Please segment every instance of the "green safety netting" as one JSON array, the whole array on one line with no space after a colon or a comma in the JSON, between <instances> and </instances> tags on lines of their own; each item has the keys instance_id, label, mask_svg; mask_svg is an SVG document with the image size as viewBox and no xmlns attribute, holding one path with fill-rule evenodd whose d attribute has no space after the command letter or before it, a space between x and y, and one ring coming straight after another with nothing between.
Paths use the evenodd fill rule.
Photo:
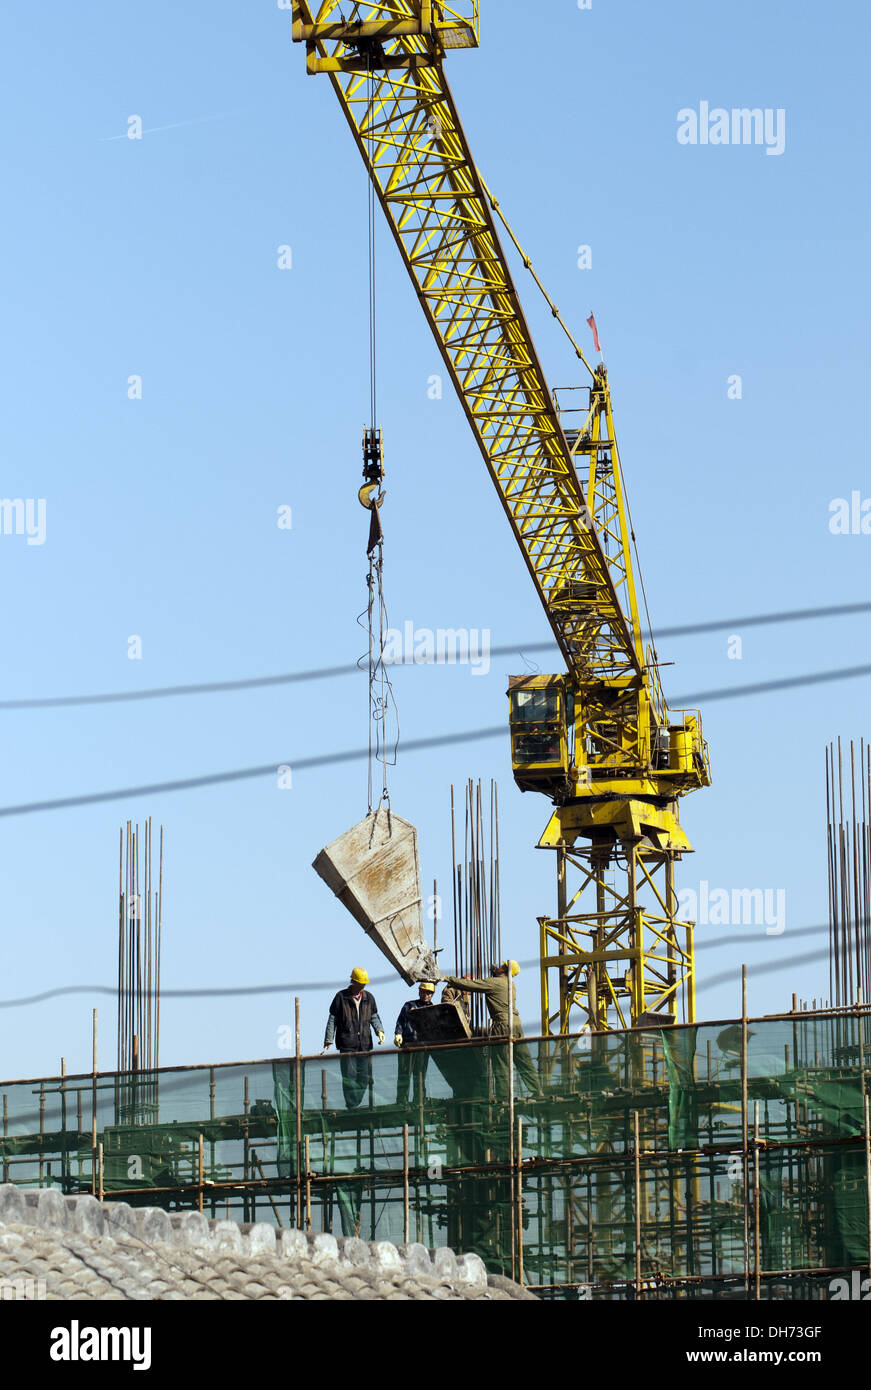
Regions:
<instances>
[{"instance_id":1,"label":"green safety netting","mask_svg":"<svg viewBox=\"0 0 871 1390\"><path fill-rule=\"evenodd\" d=\"M748 1154L743 1151L741 1022L535 1040L513 1046L513 1085L506 1040L479 1041L454 1047L140 1073L60 1078L1 1084L0 1180L89 1192L94 1174L93 1125L102 1148L102 1181L106 1196L182 1209L201 1205L206 1214L287 1225L308 1220L313 1230L403 1242L407 1182L409 1239L479 1253L493 1271L516 1274L552 1297L632 1297L635 1292L637 1211L644 1297L745 1297L747 1269L767 1297L825 1297L826 1273L869 1263L868 1210L861 1065L869 1054L868 1017L833 1017L801 1016L751 1022L747 1030ZM641 1149L637 1177L634 1148L636 1115ZM522 1164L510 1163L520 1135Z\"/></svg>"}]
</instances>

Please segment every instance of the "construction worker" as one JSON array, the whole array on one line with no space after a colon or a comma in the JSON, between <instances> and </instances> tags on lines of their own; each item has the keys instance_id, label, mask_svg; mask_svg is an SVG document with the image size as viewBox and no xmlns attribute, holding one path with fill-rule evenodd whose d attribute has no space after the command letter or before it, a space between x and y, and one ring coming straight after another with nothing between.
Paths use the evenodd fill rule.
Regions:
<instances>
[{"instance_id":1,"label":"construction worker","mask_svg":"<svg viewBox=\"0 0 871 1390\"><path fill-rule=\"evenodd\" d=\"M367 1089L371 1071L372 1029L376 1031L379 1043L383 1045L385 1034L374 997L363 987L370 982L368 974L363 968L353 968L349 986L336 994L330 1006L324 1041L324 1051L328 1050L335 1039L341 1059L343 1090L347 1108L355 1108L361 1104Z\"/></svg>"},{"instance_id":2,"label":"construction worker","mask_svg":"<svg viewBox=\"0 0 871 1390\"><path fill-rule=\"evenodd\" d=\"M433 1005L436 986L429 982L419 982L417 998L408 1001L403 1005L396 1022L394 1040L396 1047L401 1049L412 1048L411 1052L401 1051L398 1060L396 1104L404 1104L408 1102L409 1080L413 1076L413 1096L415 1103L419 1100L428 1064L428 1054L426 1050L418 1047L419 1039L413 1022L415 1010Z\"/></svg>"},{"instance_id":3,"label":"construction worker","mask_svg":"<svg viewBox=\"0 0 871 1390\"><path fill-rule=\"evenodd\" d=\"M490 1032L495 1037L523 1038L522 1024L516 1007L516 989L512 981L520 972L519 964L513 959L492 967L491 976L487 979L462 978L446 976L442 977L445 984L459 991L483 994L491 1021ZM541 1095L540 1080L526 1044L520 1041L513 1049L515 1064L530 1092L536 1095ZM501 1048L494 1051L494 1066L507 1091L507 1064Z\"/></svg>"},{"instance_id":4,"label":"construction worker","mask_svg":"<svg viewBox=\"0 0 871 1390\"><path fill-rule=\"evenodd\" d=\"M444 986L440 1003L454 1003L459 1007L465 1017L467 1023L470 1023L470 1013L468 996L457 989L449 985Z\"/></svg>"}]
</instances>

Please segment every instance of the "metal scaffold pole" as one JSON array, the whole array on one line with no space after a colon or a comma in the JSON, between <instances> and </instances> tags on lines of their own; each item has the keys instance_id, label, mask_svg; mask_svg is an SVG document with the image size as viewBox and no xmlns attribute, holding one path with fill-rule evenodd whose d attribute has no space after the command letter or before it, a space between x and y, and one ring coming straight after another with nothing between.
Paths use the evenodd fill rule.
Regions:
<instances>
[{"instance_id":1,"label":"metal scaffold pole","mask_svg":"<svg viewBox=\"0 0 871 1390\"><path fill-rule=\"evenodd\" d=\"M302 1071L300 1017L300 998L295 996L295 1059L294 1063L295 1081L294 1091L296 1136L295 1149L295 1163L296 1225L298 1229L303 1229L303 1218L301 1198L302 1133L302 1109L301 1086Z\"/></svg>"}]
</instances>

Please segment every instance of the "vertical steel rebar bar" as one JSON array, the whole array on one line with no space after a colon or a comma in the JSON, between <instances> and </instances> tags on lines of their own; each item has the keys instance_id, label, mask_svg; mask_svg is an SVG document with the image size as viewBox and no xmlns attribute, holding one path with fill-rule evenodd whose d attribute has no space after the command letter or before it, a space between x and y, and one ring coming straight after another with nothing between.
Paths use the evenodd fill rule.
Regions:
<instances>
[{"instance_id":1,"label":"vertical steel rebar bar","mask_svg":"<svg viewBox=\"0 0 871 1390\"><path fill-rule=\"evenodd\" d=\"M158 879L157 914L156 971L155 1034L155 1068L159 1067L160 1009L162 933L163 878L164 858L164 830L161 824L159 839L159 860Z\"/></svg>"},{"instance_id":2,"label":"vertical steel rebar bar","mask_svg":"<svg viewBox=\"0 0 871 1390\"><path fill-rule=\"evenodd\" d=\"M498 785L491 780L488 812L486 816L482 783L468 779L465 785L462 860L458 859L456 824L457 809L453 785L451 791L452 900L454 923L455 974L461 977L467 974L480 979L502 960L498 801ZM472 1032L480 1036L485 1032L487 1018L484 999L475 993L468 1002Z\"/></svg>"},{"instance_id":3,"label":"vertical steel rebar bar","mask_svg":"<svg viewBox=\"0 0 871 1390\"><path fill-rule=\"evenodd\" d=\"M302 1119L301 1086L302 1067L301 1056L300 1000L297 995L295 1001L295 1080L296 1160L295 1164L296 1176L296 1206L297 1228L301 1230L303 1222L301 1203Z\"/></svg>"},{"instance_id":4,"label":"vertical steel rebar bar","mask_svg":"<svg viewBox=\"0 0 871 1390\"><path fill-rule=\"evenodd\" d=\"M845 775L843 746L840 737L826 748L826 802L827 820L826 841L829 917L829 977L831 1004L837 1008L851 1006L861 989L864 998L871 998L871 839L869 835L869 815L871 811L871 747L861 738L857 752L855 741L850 742L849 781Z\"/></svg>"},{"instance_id":5,"label":"vertical steel rebar bar","mask_svg":"<svg viewBox=\"0 0 871 1390\"><path fill-rule=\"evenodd\" d=\"M118 975L117 1000L117 1030L116 1069L119 1073L122 1069L123 1043L123 1029L122 1006L124 990L124 903L123 880L123 827L119 831L119 908Z\"/></svg>"},{"instance_id":6,"label":"vertical steel rebar bar","mask_svg":"<svg viewBox=\"0 0 871 1390\"><path fill-rule=\"evenodd\" d=\"M164 833L160 827L157 891L154 891L154 848L152 819L147 817L143 832L129 820L119 833L119 887L116 1069L119 1074L145 1073L143 1078L115 1084L120 1119L137 1120L134 1111L127 1108L135 1099L152 1114L156 1113L156 1079L153 1074L159 1066L159 1035Z\"/></svg>"}]
</instances>

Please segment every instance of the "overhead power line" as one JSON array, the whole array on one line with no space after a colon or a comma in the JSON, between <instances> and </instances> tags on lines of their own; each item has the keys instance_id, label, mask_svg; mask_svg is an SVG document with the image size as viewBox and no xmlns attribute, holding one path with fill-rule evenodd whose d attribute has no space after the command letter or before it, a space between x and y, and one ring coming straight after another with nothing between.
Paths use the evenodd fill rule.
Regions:
<instances>
[{"instance_id":1,"label":"overhead power line","mask_svg":"<svg viewBox=\"0 0 871 1390\"><path fill-rule=\"evenodd\" d=\"M697 692L690 695L679 696L672 702L674 707L682 705L708 703L736 696L749 696L811 685L851 679L871 675L871 663L853 667L841 668L831 671L821 671L797 676L780 678L728 688L724 687Z\"/></svg>"},{"instance_id":2,"label":"overhead power line","mask_svg":"<svg viewBox=\"0 0 871 1390\"><path fill-rule=\"evenodd\" d=\"M0 700L0 710L44 709L142 701L196 695L230 693L250 689L266 688L360 674L360 667L354 663L279 674L233 680L174 685L133 690L85 694ZM871 601L815 608L792 610L669 627L659 631L658 640L748 627L853 615L871 611ZM552 640L502 645L490 648L489 657L521 656L525 653L556 651L556 643ZM435 661L415 660L414 665L436 665Z\"/></svg>"},{"instance_id":3,"label":"overhead power line","mask_svg":"<svg viewBox=\"0 0 871 1390\"><path fill-rule=\"evenodd\" d=\"M827 948L798 955L791 956L787 959L774 959L748 967L748 976L772 973L783 969L812 963L828 959L829 953ZM696 982L696 994L719 985L740 979L741 966L734 966L730 969L704 978Z\"/></svg>"},{"instance_id":4,"label":"overhead power line","mask_svg":"<svg viewBox=\"0 0 871 1390\"><path fill-rule=\"evenodd\" d=\"M50 697L30 698L0 701L0 710L12 710L52 708L131 702L193 695L223 693L325 679L353 674L360 674L360 668L355 664L316 668L311 670L235 680L157 687L127 691Z\"/></svg>"},{"instance_id":5,"label":"overhead power line","mask_svg":"<svg viewBox=\"0 0 871 1390\"><path fill-rule=\"evenodd\" d=\"M695 952L710 950L736 945L747 945L762 940L757 931L752 934L747 933L701 938L696 935ZM823 923L799 928L788 928L781 932L771 934L786 943L800 937L822 934L829 931L828 924ZM763 927L764 922L757 925Z\"/></svg>"},{"instance_id":6,"label":"overhead power line","mask_svg":"<svg viewBox=\"0 0 871 1390\"><path fill-rule=\"evenodd\" d=\"M281 994L292 996L297 993L334 989L336 981L332 979L324 981L305 981L243 986L170 989L161 988L161 998L181 998L188 999ZM11 1008L32 1005L63 996L97 994L117 997L117 986L78 984L57 987L34 994L0 1001L0 1008ZM750 966L749 973L768 973L788 965L808 963L828 957L828 949L823 949L795 956L768 961ZM697 990L732 980L740 971L740 966L734 966L731 970L702 979L697 985ZM737 944L748 945L759 940L757 935L743 934L704 943L709 946ZM370 978L369 982L374 988L403 982L395 973ZM824 925L795 929L787 934L789 938L827 931ZM538 969L541 963L539 959L520 961L521 969Z\"/></svg>"},{"instance_id":7,"label":"overhead power line","mask_svg":"<svg viewBox=\"0 0 871 1390\"><path fill-rule=\"evenodd\" d=\"M293 759L282 759L263 765L100 792L61 797L0 807L0 817L10 817L140 797L165 794L275 775L280 766L289 766L295 771L368 759L368 747ZM741 686L727 687L681 695L671 702L673 708L768 693L774 691L871 675L871 664L831 671L824 671ZM505 728L502 724L471 731L450 733L418 739L405 739L402 746L405 753L505 737Z\"/></svg>"},{"instance_id":8,"label":"overhead power line","mask_svg":"<svg viewBox=\"0 0 871 1390\"><path fill-rule=\"evenodd\" d=\"M56 810L110 801L196 789L211 785L275 775L279 767L288 766L294 771L368 759L368 747L294 759L285 759L259 766L120 789L0 807L0 818L44 811ZM414 751L481 740L504 735L505 731L502 724L464 733L460 732L418 739L404 739L403 746L404 751Z\"/></svg>"},{"instance_id":9,"label":"overhead power line","mask_svg":"<svg viewBox=\"0 0 871 1390\"><path fill-rule=\"evenodd\" d=\"M871 602L864 602L789 610L757 615L670 627L658 630L658 638L677 637L750 627L855 615L871 611Z\"/></svg>"}]
</instances>

